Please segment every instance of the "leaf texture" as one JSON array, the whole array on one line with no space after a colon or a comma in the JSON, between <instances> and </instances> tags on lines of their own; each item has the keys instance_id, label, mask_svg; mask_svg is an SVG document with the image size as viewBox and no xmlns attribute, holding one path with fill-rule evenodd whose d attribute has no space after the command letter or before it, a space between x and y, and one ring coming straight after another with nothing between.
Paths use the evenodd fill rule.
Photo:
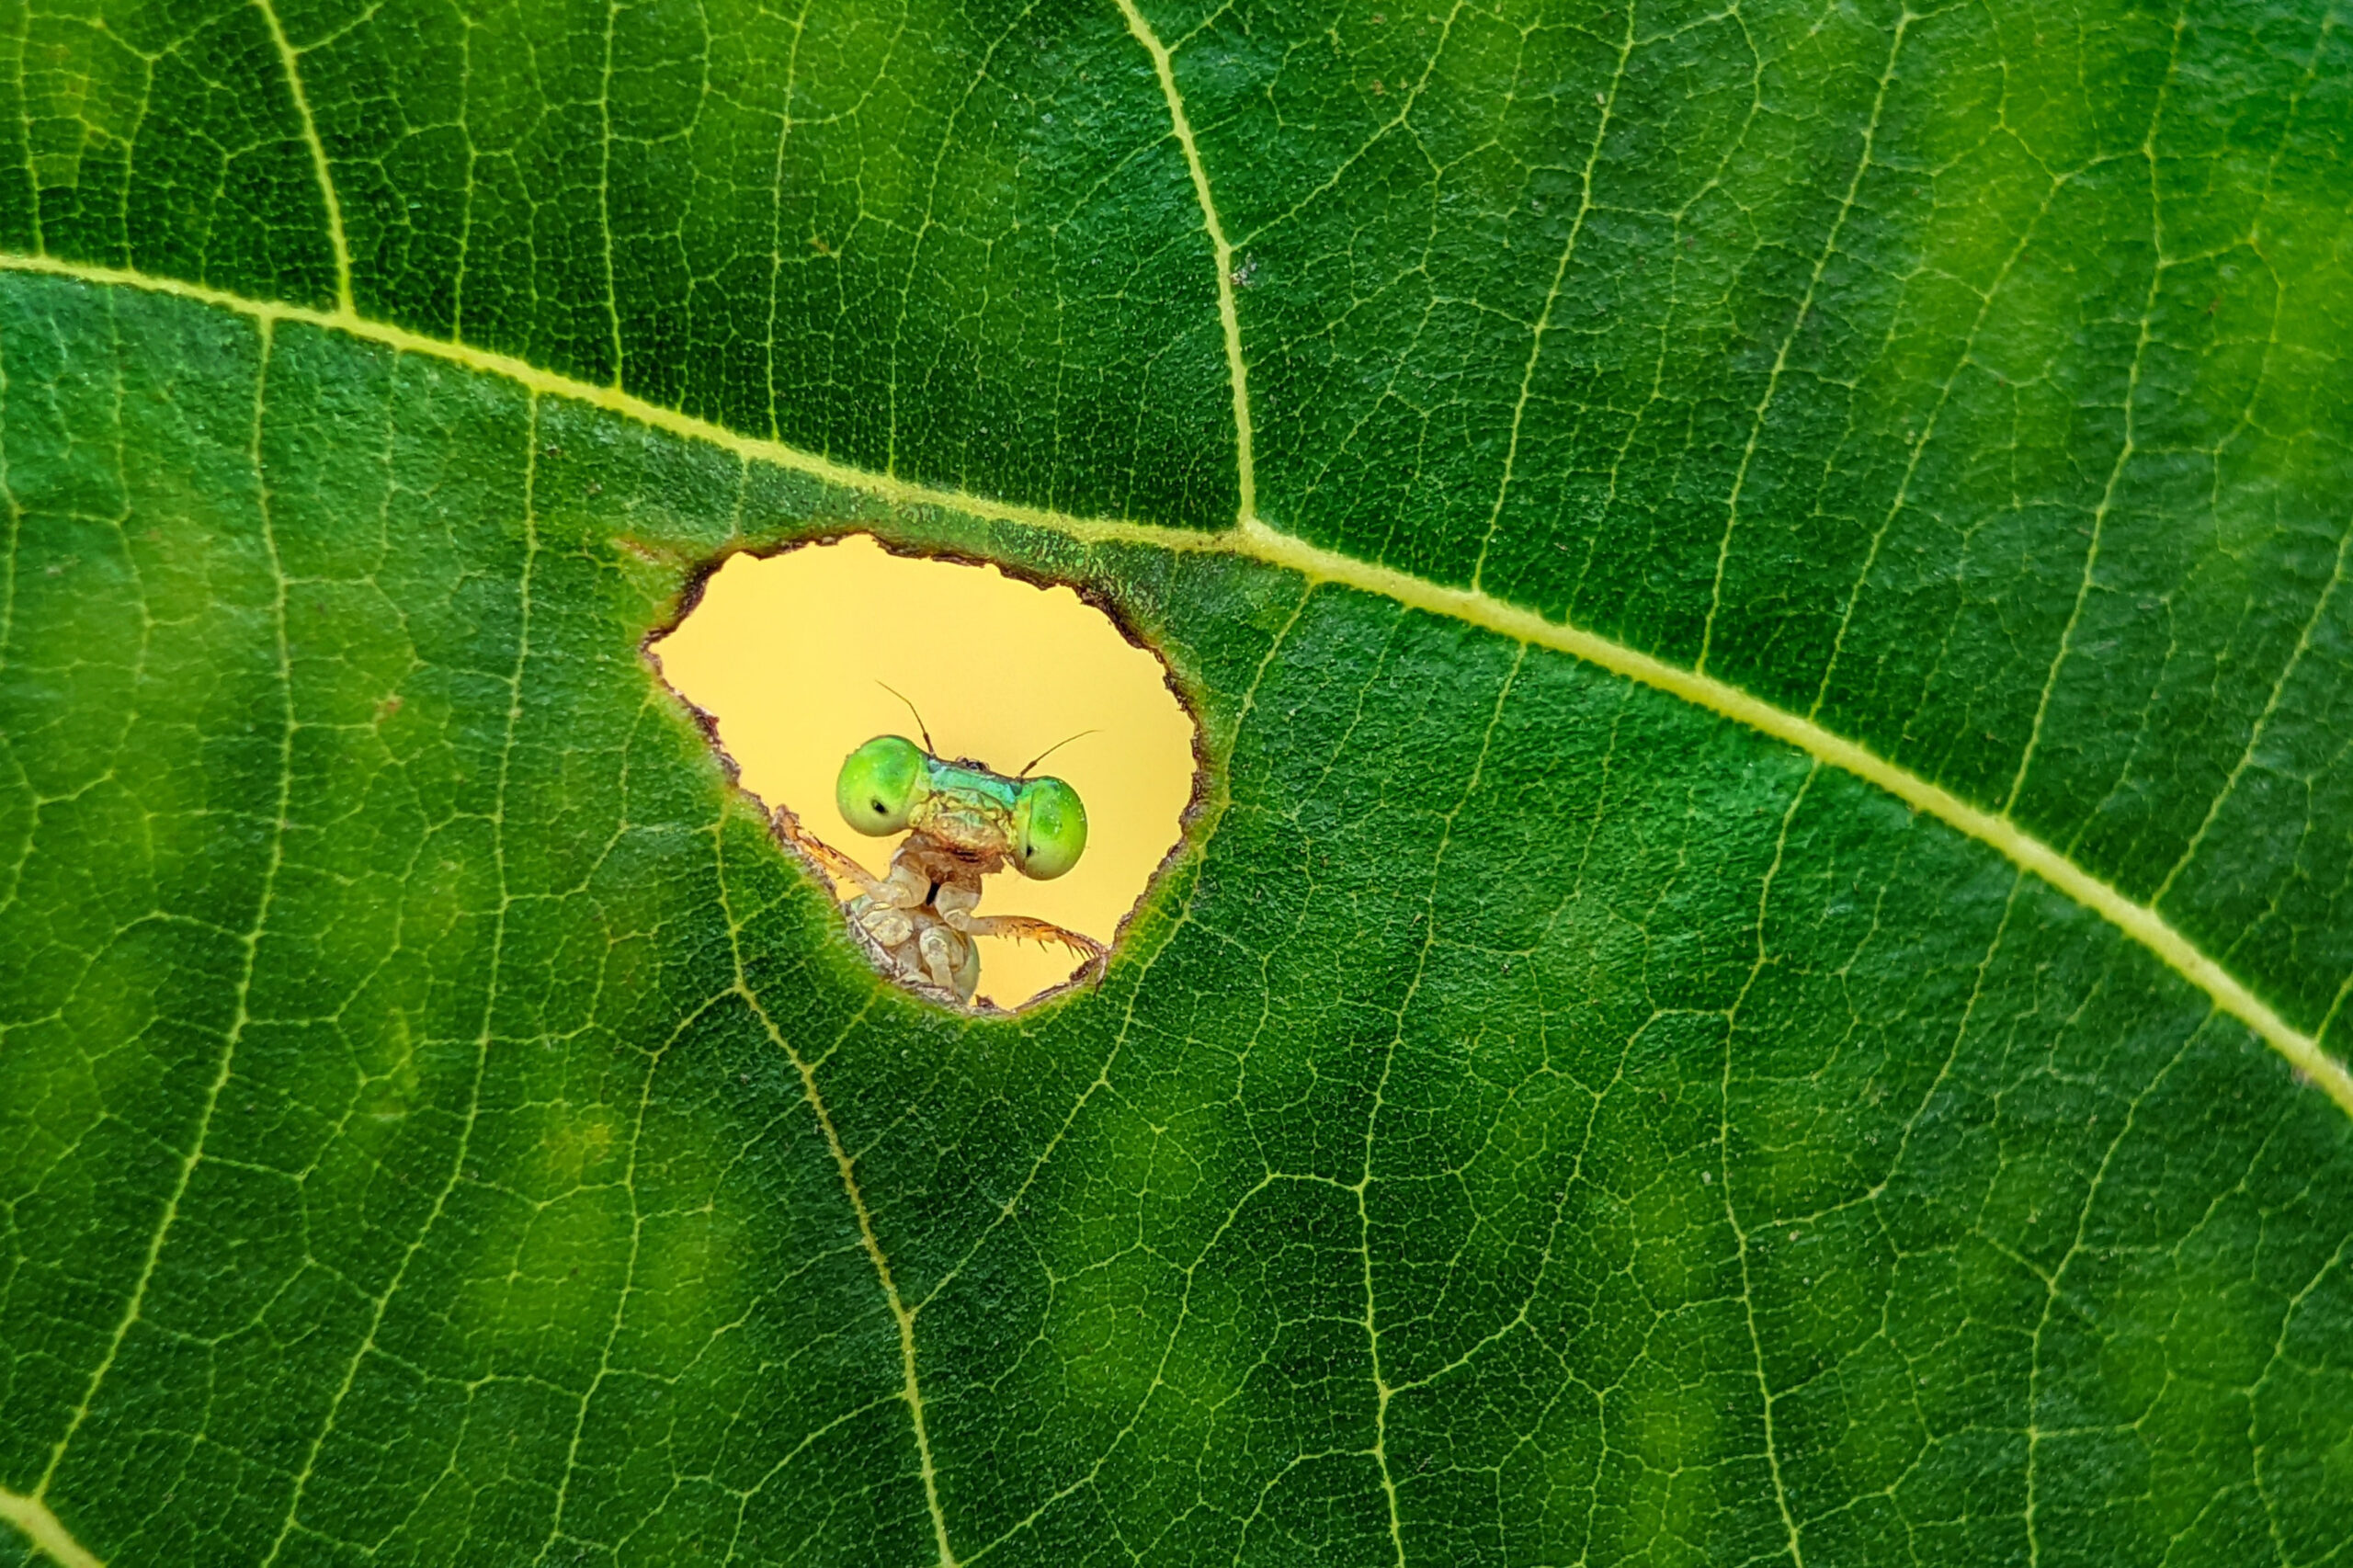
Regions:
<instances>
[{"instance_id":1,"label":"leaf texture","mask_svg":"<svg viewBox=\"0 0 2353 1568\"><path fill-rule=\"evenodd\" d=\"M2348 41L2325 7L1173 7L16 5L0 51L0 460L10 537L0 642L0 1552L142 1562L2331 1563L2353 1536L2353 1121L2328 1095L2353 955L2344 595ZM1097 990L1007 1022L955 1017L881 985L638 651L715 556L854 528L1084 585L1162 650L1205 726L1211 804Z\"/></svg>"}]
</instances>

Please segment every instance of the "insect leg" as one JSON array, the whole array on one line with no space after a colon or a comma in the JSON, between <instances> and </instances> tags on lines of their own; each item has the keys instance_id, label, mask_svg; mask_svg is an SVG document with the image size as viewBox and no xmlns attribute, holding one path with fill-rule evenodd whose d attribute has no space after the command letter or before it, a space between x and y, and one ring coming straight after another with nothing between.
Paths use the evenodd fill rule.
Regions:
<instances>
[{"instance_id":1,"label":"insect leg","mask_svg":"<svg viewBox=\"0 0 2353 1568\"><path fill-rule=\"evenodd\" d=\"M969 916L957 926L968 935L998 937L1063 944L1098 967L1108 956L1108 948L1091 937L1037 918L1014 915Z\"/></svg>"},{"instance_id":2,"label":"insect leg","mask_svg":"<svg viewBox=\"0 0 2353 1568\"><path fill-rule=\"evenodd\" d=\"M881 899L882 884L856 861L806 830L790 812L779 810L774 816L778 829L837 883L847 883L867 896L895 904L896 899Z\"/></svg>"},{"instance_id":3,"label":"insect leg","mask_svg":"<svg viewBox=\"0 0 2353 1568\"><path fill-rule=\"evenodd\" d=\"M1078 953L1100 975L1108 949L1089 937L1037 918L1014 915L979 915L972 913L980 899L977 890L943 886L936 895L935 905L946 924L971 937L993 936L1061 944Z\"/></svg>"}]
</instances>

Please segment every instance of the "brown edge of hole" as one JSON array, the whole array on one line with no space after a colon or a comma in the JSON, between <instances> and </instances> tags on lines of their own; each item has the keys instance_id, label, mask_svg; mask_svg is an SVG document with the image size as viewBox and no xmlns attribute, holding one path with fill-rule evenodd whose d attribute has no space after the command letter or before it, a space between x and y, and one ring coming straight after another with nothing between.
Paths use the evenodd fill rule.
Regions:
<instances>
[{"instance_id":1,"label":"brown edge of hole","mask_svg":"<svg viewBox=\"0 0 2353 1568\"><path fill-rule=\"evenodd\" d=\"M1186 804L1178 815L1178 836L1148 876L1107 944L1116 958L1137 915L1198 842L1197 827L1208 812L1216 781L1216 765L1208 746L1200 706L1167 656L1135 627L1115 599L1097 586L963 550L919 546L892 540L867 525L829 525L774 545L732 544L693 561L671 607L638 641L639 658L670 699L686 710L719 761L729 787L761 806L771 842L822 888L832 889L831 879L779 829L779 816L800 820L788 805L767 803L742 785L740 766L720 740L717 716L697 705L668 680L654 645L674 632L699 606L713 575L737 555L765 560L861 536L870 539L888 554L904 559L939 561L972 567L993 567L1008 578L1041 589L1064 586L1106 618L1123 639L1155 660L1165 686L1189 722L1193 773ZM988 1001L971 1005L940 1001L927 992L883 979L894 988L970 1018L1010 1018L1032 1013L1071 995L1098 988L1084 980L1083 971L1008 1009Z\"/></svg>"}]
</instances>

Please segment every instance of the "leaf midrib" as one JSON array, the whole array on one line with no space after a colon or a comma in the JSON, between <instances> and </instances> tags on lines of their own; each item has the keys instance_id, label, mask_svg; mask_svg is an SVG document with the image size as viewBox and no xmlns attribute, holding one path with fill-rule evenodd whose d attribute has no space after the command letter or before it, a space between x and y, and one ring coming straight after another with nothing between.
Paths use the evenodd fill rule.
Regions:
<instances>
[{"instance_id":1,"label":"leaf midrib","mask_svg":"<svg viewBox=\"0 0 2353 1568\"><path fill-rule=\"evenodd\" d=\"M16 1527L28 1540L63 1568L104 1568L103 1562L78 1542L41 1499L0 1489L0 1518Z\"/></svg>"},{"instance_id":2,"label":"leaf midrib","mask_svg":"<svg viewBox=\"0 0 2353 1568\"><path fill-rule=\"evenodd\" d=\"M1129 544L1180 552L1239 557L1299 574L1312 584L1338 585L1583 660L1786 743L1886 792L1988 847L2114 926L2250 1029L2353 1118L2353 1074L2151 906L2134 900L2000 813L1986 811L1854 741L1730 684L1564 621L1553 621L1479 590L1453 587L1316 546L1250 517L1217 533L1073 515L858 470L772 439L752 437L610 387L578 381L510 356L426 335L348 312L261 301L210 287L125 269L0 252L0 269L169 295L234 312L264 324L301 323L508 380L536 392L597 406L623 418L896 505L943 509L1056 533L1082 544Z\"/></svg>"}]
</instances>

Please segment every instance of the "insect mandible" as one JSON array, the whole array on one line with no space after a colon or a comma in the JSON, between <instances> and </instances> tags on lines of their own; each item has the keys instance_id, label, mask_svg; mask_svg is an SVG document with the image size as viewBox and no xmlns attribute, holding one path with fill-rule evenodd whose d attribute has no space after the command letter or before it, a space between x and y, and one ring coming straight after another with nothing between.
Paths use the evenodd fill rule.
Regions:
<instances>
[{"instance_id":1,"label":"insect mandible","mask_svg":"<svg viewBox=\"0 0 2353 1568\"><path fill-rule=\"evenodd\" d=\"M787 812L778 815L786 835L839 882L859 890L845 903L852 932L885 974L919 993L970 1006L979 980L980 960L972 938L987 935L1063 944L1081 955L1098 978L1108 953L1103 943L1043 920L1019 915L978 915L983 878L1009 866L1033 881L1062 877L1076 864L1087 843L1087 818L1079 796L1066 782L1049 776L1004 776L970 758L943 759L931 750L926 733L925 746L894 733L871 738L847 756L836 779L836 804L846 824L870 837L908 832L881 879L810 833Z\"/></svg>"}]
</instances>

